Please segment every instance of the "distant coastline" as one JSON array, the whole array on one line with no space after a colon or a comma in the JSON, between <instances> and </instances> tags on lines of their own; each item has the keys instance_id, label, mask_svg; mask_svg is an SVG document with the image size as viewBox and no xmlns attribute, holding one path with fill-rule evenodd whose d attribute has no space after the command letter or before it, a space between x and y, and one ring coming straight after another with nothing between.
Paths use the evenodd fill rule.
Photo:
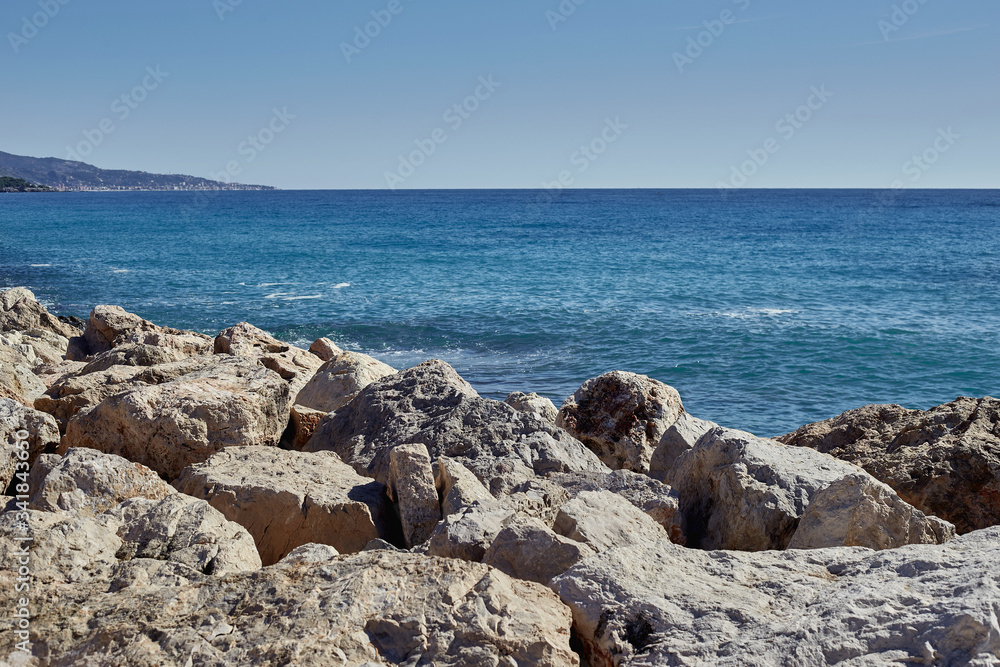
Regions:
<instances>
[{"instance_id":1,"label":"distant coastline","mask_svg":"<svg viewBox=\"0 0 1000 667\"><path fill-rule=\"evenodd\" d=\"M123 170L105 170L85 163L54 158L38 158L14 155L0 151L0 178L11 183L7 186L0 185L0 192L43 192L176 191L218 191L222 190L249 191L276 190L270 186L223 182L193 176L176 174L155 174L147 172Z\"/></svg>"}]
</instances>

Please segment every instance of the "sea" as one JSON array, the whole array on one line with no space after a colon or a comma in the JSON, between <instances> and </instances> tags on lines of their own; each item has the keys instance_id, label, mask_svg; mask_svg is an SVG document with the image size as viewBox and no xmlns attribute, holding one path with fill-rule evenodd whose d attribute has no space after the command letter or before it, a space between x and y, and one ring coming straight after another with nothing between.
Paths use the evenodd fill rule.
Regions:
<instances>
[{"instance_id":1,"label":"sea","mask_svg":"<svg viewBox=\"0 0 1000 667\"><path fill-rule=\"evenodd\" d=\"M96 304L117 304L156 323L212 334L245 320L301 347L322 336L402 369L434 357L451 363L483 396L501 399L512 391L539 392L559 404L587 379L615 369L644 374L678 388L689 414L770 437L869 403L896 403L919 410L965 396L1000 395L1000 191L692 190L434 191L104 192L0 195L0 287L27 286L54 312L85 317Z\"/></svg>"}]
</instances>

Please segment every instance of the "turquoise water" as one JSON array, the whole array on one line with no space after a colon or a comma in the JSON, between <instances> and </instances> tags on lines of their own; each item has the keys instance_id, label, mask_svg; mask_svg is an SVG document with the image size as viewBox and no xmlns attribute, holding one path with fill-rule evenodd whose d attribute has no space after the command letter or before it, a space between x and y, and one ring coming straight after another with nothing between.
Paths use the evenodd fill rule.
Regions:
<instances>
[{"instance_id":1,"label":"turquoise water","mask_svg":"<svg viewBox=\"0 0 1000 667\"><path fill-rule=\"evenodd\" d=\"M56 312L85 316L96 303L115 303L158 323L213 333L243 319L301 345L323 335L401 368L432 357L448 360L485 396L502 397L512 390L537 391L559 402L589 377L617 368L646 374L678 387L689 413L770 436L869 402L890 402L921 409L962 396L1000 395L1000 191L906 191L890 198L873 191L740 191L723 198L715 191L570 191L553 198L531 191L364 192L92 193L0 196L0 286L26 285Z\"/></svg>"}]
</instances>

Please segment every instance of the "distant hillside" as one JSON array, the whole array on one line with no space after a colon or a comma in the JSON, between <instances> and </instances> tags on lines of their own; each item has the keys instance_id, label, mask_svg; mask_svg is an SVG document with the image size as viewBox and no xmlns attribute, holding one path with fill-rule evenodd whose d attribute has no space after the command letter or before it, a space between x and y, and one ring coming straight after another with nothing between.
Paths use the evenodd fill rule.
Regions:
<instances>
[{"instance_id":1,"label":"distant hillside","mask_svg":"<svg viewBox=\"0 0 1000 667\"><path fill-rule=\"evenodd\" d=\"M46 186L39 186L22 179L4 176L0 176L0 192L48 192L52 190Z\"/></svg>"},{"instance_id":2,"label":"distant hillside","mask_svg":"<svg viewBox=\"0 0 1000 667\"><path fill-rule=\"evenodd\" d=\"M23 180L61 190L272 190L272 187L221 182L185 175L166 175L124 170L104 170L85 163L54 158L38 158L18 156L0 151L0 175Z\"/></svg>"}]
</instances>

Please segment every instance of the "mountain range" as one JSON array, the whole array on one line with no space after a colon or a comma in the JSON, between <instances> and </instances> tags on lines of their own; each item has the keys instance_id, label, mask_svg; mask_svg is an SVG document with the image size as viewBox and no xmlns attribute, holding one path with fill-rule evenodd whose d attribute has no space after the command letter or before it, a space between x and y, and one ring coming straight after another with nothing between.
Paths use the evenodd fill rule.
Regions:
<instances>
[{"instance_id":1,"label":"mountain range","mask_svg":"<svg viewBox=\"0 0 1000 667\"><path fill-rule=\"evenodd\" d=\"M14 155L0 151L0 176L24 180L36 185L49 187L56 190L82 191L87 190L273 190L270 186L250 185L223 182L185 175L168 175L126 170L106 170L82 162L51 158L38 158Z\"/></svg>"}]
</instances>

